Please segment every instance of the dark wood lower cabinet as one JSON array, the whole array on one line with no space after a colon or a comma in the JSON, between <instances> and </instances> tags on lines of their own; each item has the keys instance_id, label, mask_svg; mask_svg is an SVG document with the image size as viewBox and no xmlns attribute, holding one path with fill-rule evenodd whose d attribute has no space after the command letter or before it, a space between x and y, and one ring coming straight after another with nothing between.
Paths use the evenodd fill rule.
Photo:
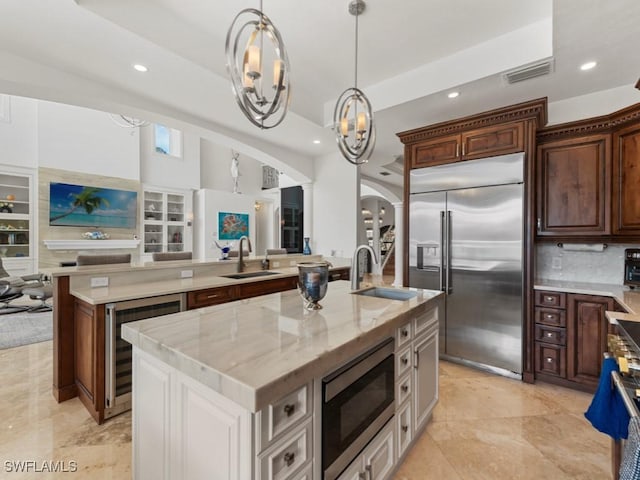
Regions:
<instances>
[{"instance_id":1,"label":"dark wood lower cabinet","mask_svg":"<svg viewBox=\"0 0 640 480\"><path fill-rule=\"evenodd\" d=\"M598 385L603 357L607 347L607 337L608 327L605 312L614 310L616 303L612 298L600 296L540 291L536 291L535 323L535 367L537 379L559 384L572 388L594 392ZM548 306L555 303L555 308Z\"/></svg>"},{"instance_id":2,"label":"dark wood lower cabinet","mask_svg":"<svg viewBox=\"0 0 640 480\"><path fill-rule=\"evenodd\" d=\"M598 384L603 358L603 354L607 348L607 321L605 317L605 312L614 310L614 302L613 298L588 295L570 294L568 298L567 347L567 380L590 386L595 390Z\"/></svg>"}]
</instances>

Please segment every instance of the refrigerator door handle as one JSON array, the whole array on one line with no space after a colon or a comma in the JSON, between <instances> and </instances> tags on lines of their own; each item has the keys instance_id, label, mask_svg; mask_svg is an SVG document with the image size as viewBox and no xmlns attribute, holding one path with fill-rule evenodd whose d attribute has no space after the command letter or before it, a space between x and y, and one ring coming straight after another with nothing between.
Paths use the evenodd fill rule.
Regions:
<instances>
[{"instance_id":1,"label":"refrigerator door handle","mask_svg":"<svg viewBox=\"0 0 640 480\"><path fill-rule=\"evenodd\" d=\"M445 271L446 267L445 263L445 259L448 254L448 250L445 246L445 211L440 211L440 244L441 248L440 263L439 287L440 291L446 291L444 286L446 281L445 276Z\"/></svg>"},{"instance_id":2,"label":"refrigerator door handle","mask_svg":"<svg viewBox=\"0 0 640 480\"><path fill-rule=\"evenodd\" d=\"M451 211L447 209L446 216L446 270L446 292L449 296L453 293L452 280L452 267L451 263L452 243L452 224Z\"/></svg>"}]
</instances>

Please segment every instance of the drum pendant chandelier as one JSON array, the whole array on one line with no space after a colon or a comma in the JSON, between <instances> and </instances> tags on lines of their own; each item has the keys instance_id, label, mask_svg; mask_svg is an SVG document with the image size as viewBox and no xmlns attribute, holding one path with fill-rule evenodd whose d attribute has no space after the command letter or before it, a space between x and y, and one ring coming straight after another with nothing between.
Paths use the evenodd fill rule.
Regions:
<instances>
[{"instance_id":1,"label":"drum pendant chandelier","mask_svg":"<svg viewBox=\"0 0 640 480\"><path fill-rule=\"evenodd\" d=\"M366 95L357 87L358 51L358 16L365 10L365 2L361 0L354 0L349 5L349 13L355 16L355 76L354 87L346 89L340 96L334 110L333 125L339 150L346 160L355 165L366 163L373 151L375 144L375 129L372 106Z\"/></svg>"},{"instance_id":2,"label":"drum pendant chandelier","mask_svg":"<svg viewBox=\"0 0 640 480\"><path fill-rule=\"evenodd\" d=\"M225 48L227 61L227 66L236 100L241 110L251 123L262 129L270 129L280 124L286 115L290 99L290 65L284 44L280 33L267 16L262 13L262 0L260 0L260 10L250 8L242 10L235 18L227 32ZM266 65L273 66L272 73L265 70Z\"/></svg>"}]
</instances>

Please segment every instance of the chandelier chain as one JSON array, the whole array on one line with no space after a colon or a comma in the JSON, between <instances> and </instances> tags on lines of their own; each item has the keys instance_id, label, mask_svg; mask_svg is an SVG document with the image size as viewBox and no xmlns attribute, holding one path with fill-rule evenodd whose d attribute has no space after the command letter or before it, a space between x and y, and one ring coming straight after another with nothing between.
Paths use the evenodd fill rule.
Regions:
<instances>
[{"instance_id":1,"label":"chandelier chain","mask_svg":"<svg viewBox=\"0 0 640 480\"><path fill-rule=\"evenodd\" d=\"M358 86L358 21L359 13L357 8L356 7L355 20L355 73L354 78L355 76L354 87L357 88Z\"/></svg>"}]
</instances>

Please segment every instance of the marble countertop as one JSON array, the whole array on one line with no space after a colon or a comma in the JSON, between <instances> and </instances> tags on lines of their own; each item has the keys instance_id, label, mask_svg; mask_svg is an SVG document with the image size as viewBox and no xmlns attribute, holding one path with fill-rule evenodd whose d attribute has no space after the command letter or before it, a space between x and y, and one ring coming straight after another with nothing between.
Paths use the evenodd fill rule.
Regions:
<instances>
[{"instance_id":1,"label":"marble countertop","mask_svg":"<svg viewBox=\"0 0 640 480\"><path fill-rule=\"evenodd\" d=\"M232 400L250 411L255 412L312 379L322 376L376 344L393 335L397 327L429 309L432 301L443 294L438 291L403 288L417 292L417 296L406 301L399 301L351 294L350 283L345 280L329 283L326 297L320 303L324 309L310 312L304 309L302 299L296 291L282 292L125 324L122 328L122 337L132 344Z\"/></svg>"},{"instance_id":2,"label":"marble countertop","mask_svg":"<svg viewBox=\"0 0 640 480\"><path fill-rule=\"evenodd\" d=\"M114 285L106 287L98 287L72 288L70 293L77 298L92 305L96 305L142 298L179 293L209 288L220 287L271 280L286 277L298 276L298 267L288 267L268 270L275 274L270 275L237 279L228 278L214 274L189 278L164 279L159 281L143 282L133 285ZM328 271L344 268L344 266L333 266Z\"/></svg>"},{"instance_id":3,"label":"marble countertop","mask_svg":"<svg viewBox=\"0 0 640 480\"><path fill-rule=\"evenodd\" d=\"M628 287L620 285L579 282L557 280L539 279L535 280L533 289L592 295L606 296L614 298L620 305L626 309L629 314L636 315L640 315L640 291L633 290Z\"/></svg>"}]
</instances>

